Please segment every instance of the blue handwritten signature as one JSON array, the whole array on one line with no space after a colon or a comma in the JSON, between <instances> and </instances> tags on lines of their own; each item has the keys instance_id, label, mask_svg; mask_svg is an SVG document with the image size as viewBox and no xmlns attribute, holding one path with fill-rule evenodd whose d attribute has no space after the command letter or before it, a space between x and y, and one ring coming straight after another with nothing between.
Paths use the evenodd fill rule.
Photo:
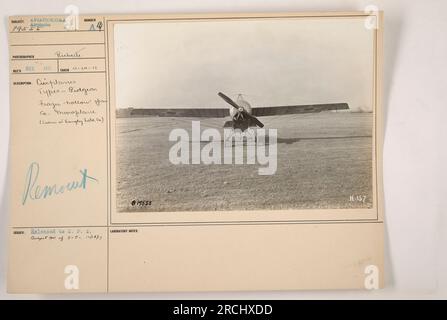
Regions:
<instances>
[{"instance_id":1,"label":"blue handwritten signature","mask_svg":"<svg viewBox=\"0 0 447 320\"><path fill-rule=\"evenodd\" d=\"M25 180L25 187L23 192L22 201L22 205L25 205L27 201L31 200L35 200L44 199L53 196L76 190L83 190L87 189L88 182L93 181L98 182L98 180L92 176L88 175L87 169L80 170L81 176L79 180L75 180L69 181L61 185L53 184L46 184L42 185L38 183L40 167L36 161L30 164L27 172Z\"/></svg>"}]
</instances>

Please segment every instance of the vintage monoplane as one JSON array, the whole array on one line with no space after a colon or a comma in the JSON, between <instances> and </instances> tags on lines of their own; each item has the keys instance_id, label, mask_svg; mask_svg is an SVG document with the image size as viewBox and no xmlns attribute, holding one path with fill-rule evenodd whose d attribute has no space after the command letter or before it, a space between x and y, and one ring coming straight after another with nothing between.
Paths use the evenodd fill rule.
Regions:
<instances>
[{"instance_id":1,"label":"vintage monoplane","mask_svg":"<svg viewBox=\"0 0 447 320\"><path fill-rule=\"evenodd\" d=\"M187 108L147 109L133 109L130 114L132 116L148 116L171 117L195 117L218 118L222 118L230 116L231 120L225 122L224 127L230 127L234 129L239 129L243 132L250 127L264 127L264 124L256 117L285 115L292 114L317 113L324 111L335 110L345 110L349 109L348 103L317 104L309 105L294 105L280 106L258 107L253 107L239 94L236 102L221 92L217 94L226 102L231 106L229 108Z\"/></svg>"}]
</instances>

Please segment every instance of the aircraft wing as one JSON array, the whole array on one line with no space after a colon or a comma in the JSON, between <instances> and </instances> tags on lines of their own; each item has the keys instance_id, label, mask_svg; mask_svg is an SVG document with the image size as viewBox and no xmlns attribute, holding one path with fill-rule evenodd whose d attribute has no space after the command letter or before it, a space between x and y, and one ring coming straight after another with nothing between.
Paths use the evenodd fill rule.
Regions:
<instances>
[{"instance_id":1,"label":"aircraft wing","mask_svg":"<svg viewBox=\"0 0 447 320\"><path fill-rule=\"evenodd\" d=\"M168 109L133 109L129 112L131 116L147 116L170 117L195 117L218 118L223 118L229 116L229 112L228 108L177 108L175 109L172 108Z\"/></svg>"},{"instance_id":2,"label":"aircraft wing","mask_svg":"<svg viewBox=\"0 0 447 320\"><path fill-rule=\"evenodd\" d=\"M277 106L269 107L262 107L252 108L252 116L267 116L282 115L293 114L316 113L331 110L345 110L349 109L348 103L336 103L334 104L326 104L304 105Z\"/></svg>"},{"instance_id":3,"label":"aircraft wing","mask_svg":"<svg viewBox=\"0 0 447 320\"><path fill-rule=\"evenodd\" d=\"M192 117L215 118L224 118L229 116L229 112L228 108L162 108L156 109L134 109L130 110L130 116L174 117ZM335 104L326 104L304 105L277 106L269 107L258 107L252 109L252 116L268 116L292 114L315 113L330 110L344 110L349 109L348 103L337 103Z\"/></svg>"}]
</instances>

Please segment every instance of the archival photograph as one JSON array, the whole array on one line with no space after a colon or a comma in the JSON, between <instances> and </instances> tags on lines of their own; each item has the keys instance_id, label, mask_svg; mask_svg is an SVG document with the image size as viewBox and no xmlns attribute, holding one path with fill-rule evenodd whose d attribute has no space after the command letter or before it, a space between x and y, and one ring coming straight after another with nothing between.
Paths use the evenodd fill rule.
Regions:
<instances>
[{"instance_id":1,"label":"archival photograph","mask_svg":"<svg viewBox=\"0 0 447 320\"><path fill-rule=\"evenodd\" d=\"M375 49L374 30L360 17L264 18L144 21L114 24L114 127L115 195L117 212L161 212L263 210L344 209L373 208L374 100L374 77Z\"/></svg>"}]
</instances>

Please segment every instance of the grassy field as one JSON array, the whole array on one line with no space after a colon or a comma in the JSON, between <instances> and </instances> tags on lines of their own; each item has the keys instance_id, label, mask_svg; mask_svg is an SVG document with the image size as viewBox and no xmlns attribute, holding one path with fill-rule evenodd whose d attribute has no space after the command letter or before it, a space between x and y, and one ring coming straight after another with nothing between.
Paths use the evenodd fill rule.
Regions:
<instances>
[{"instance_id":1,"label":"grassy field","mask_svg":"<svg viewBox=\"0 0 447 320\"><path fill-rule=\"evenodd\" d=\"M204 211L225 210L337 208L347 208L372 207L372 113L339 113L327 112L327 113L266 117L259 118L268 128L278 129L278 166L276 174L272 176L258 176L259 165L172 165L168 158L169 150L174 143L168 141L169 132L175 128L183 128L191 132L191 120L200 120L202 131L206 128L216 128L221 130L225 119L163 118L154 117L117 119L116 135L117 143L117 210L121 212L126 211ZM151 201L151 205L143 207L132 205L133 200ZM365 203L350 201L350 195L366 196Z\"/></svg>"}]
</instances>

